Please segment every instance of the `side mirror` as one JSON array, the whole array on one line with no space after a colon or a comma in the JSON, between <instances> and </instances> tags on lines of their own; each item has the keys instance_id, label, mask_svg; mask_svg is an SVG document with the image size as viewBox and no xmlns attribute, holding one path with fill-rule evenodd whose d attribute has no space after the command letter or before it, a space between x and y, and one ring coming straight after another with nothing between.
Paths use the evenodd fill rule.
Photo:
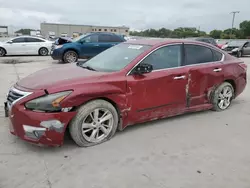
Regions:
<instances>
[{"instance_id":1,"label":"side mirror","mask_svg":"<svg viewBox=\"0 0 250 188\"><path fill-rule=\"evenodd\" d=\"M149 73L153 71L153 66L149 64L143 63L138 65L137 65L134 70L133 73L136 74L142 75L143 74Z\"/></svg>"},{"instance_id":2,"label":"side mirror","mask_svg":"<svg viewBox=\"0 0 250 188\"><path fill-rule=\"evenodd\" d=\"M12 44L13 42L14 41L9 41L6 43Z\"/></svg>"}]
</instances>

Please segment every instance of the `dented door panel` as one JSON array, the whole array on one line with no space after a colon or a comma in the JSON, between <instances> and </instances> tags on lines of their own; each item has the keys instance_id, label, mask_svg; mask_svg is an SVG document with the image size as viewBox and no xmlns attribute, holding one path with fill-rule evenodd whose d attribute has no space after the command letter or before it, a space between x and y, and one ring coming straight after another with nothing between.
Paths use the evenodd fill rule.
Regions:
<instances>
[{"instance_id":1,"label":"dented door panel","mask_svg":"<svg viewBox=\"0 0 250 188\"><path fill-rule=\"evenodd\" d=\"M211 91L217 86L222 83L224 78L223 73L222 63L220 62L215 62L213 63L208 63L197 65L192 66L188 66L188 86L187 90L188 94L188 106L190 107L207 103L209 103L209 99L208 97Z\"/></svg>"},{"instance_id":2,"label":"dented door panel","mask_svg":"<svg viewBox=\"0 0 250 188\"><path fill-rule=\"evenodd\" d=\"M169 69L157 71L142 75L131 75L127 77L127 84L128 102L131 107L131 111L129 113L130 121L134 123L137 122L142 122L146 120L155 119L159 117L166 117L170 114L177 113L180 111L185 109L186 105L186 95L187 75L186 68L181 67L179 68Z\"/></svg>"}]
</instances>

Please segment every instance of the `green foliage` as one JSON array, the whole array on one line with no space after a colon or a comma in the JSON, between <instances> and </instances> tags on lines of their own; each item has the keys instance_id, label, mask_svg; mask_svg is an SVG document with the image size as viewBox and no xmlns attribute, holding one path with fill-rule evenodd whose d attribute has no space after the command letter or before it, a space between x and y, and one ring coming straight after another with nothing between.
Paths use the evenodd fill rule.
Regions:
<instances>
[{"instance_id":1,"label":"green foliage","mask_svg":"<svg viewBox=\"0 0 250 188\"><path fill-rule=\"evenodd\" d=\"M16 33L22 33L24 35L29 35L30 33L30 31L34 31L34 29L21 29L15 32Z\"/></svg>"},{"instance_id":2,"label":"green foliage","mask_svg":"<svg viewBox=\"0 0 250 188\"><path fill-rule=\"evenodd\" d=\"M208 35L205 31L200 31L195 28L189 27L180 27L173 30L165 29L167 28L162 28L158 30L153 29L149 29L139 32L135 31L131 31L129 35L136 36L152 37L169 38L181 38L194 37L198 37L203 36L201 37L209 36L216 39L222 38L220 39L231 39L229 38L235 39L239 39L250 38L250 21L243 21L240 25L240 29L233 28L233 31L231 28L223 31L221 30L215 30L211 31Z\"/></svg>"}]
</instances>

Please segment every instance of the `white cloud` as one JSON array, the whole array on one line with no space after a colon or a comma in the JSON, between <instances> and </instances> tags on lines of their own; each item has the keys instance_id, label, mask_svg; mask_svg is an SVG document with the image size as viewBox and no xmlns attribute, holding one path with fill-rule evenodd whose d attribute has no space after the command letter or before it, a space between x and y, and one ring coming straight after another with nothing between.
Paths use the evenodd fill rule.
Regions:
<instances>
[{"instance_id":1,"label":"white cloud","mask_svg":"<svg viewBox=\"0 0 250 188\"><path fill-rule=\"evenodd\" d=\"M81 0L52 0L24 0L0 0L0 23L3 25L13 25L17 27L40 28L40 22L46 21L47 22L70 23L81 24L108 25L115 26L126 25L136 29L155 28L165 27L171 29L188 26L197 27L207 31L217 28L218 29L224 29L231 26L232 15L228 13L234 10L242 11L236 17L235 26L239 25L240 22L249 18L249 0L241 0L240 3L236 1L220 0L201 1L199 0L181 0L177 1L157 0L128 0L124 1L118 0L101 0L97 1Z\"/></svg>"}]
</instances>

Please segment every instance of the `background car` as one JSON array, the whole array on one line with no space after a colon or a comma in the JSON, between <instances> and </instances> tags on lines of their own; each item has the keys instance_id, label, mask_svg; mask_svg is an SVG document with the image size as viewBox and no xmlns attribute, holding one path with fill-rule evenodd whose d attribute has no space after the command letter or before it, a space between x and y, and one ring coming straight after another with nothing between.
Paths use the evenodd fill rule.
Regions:
<instances>
[{"instance_id":1,"label":"background car","mask_svg":"<svg viewBox=\"0 0 250 188\"><path fill-rule=\"evenodd\" d=\"M107 49L115 45L125 41L124 37L117 35L113 33L98 32L96 33L88 33L84 35L82 35L67 42L61 45L55 45L51 51L51 57L55 60L61 60L66 63L71 63L75 62L80 58L91 58L102 52Z\"/></svg>"},{"instance_id":2,"label":"background car","mask_svg":"<svg viewBox=\"0 0 250 188\"><path fill-rule=\"evenodd\" d=\"M191 40L199 41L211 44L219 48L221 47L217 44L217 43L214 38L208 37L195 37L191 38L185 38Z\"/></svg>"},{"instance_id":3,"label":"background car","mask_svg":"<svg viewBox=\"0 0 250 188\"><path fill-rule=\"evenodd\" d=\"M4 42L0 42L0 56L11 55L39 55L44 56L48 55L51 49L52 45L53 42L42 38L30 36L20 36L8 40Z\"/></svg>"},{"instance_id":4,"label":"background car","mask_svg":"<svg viewBox=\"0 0 250 188\"><path fill-rule=\"evenodd\" d=\"M211 109L215 111L224 111L231 105L232 100L245 91L247 68L243 61L228 54L212 45L196 41L156 39L151 40L147 39L124 42L106 50L84 63L69 64L38 71L18 81L10 90L5 103L6 114L10 114L10 125L11 133L29 142L54 146L62 145L65 131L68 127L74 141L81 147L87 147L102 143L112 138L117 130L122 130L131 125L187 113Z\"/></svg>"},{"instance_id":5,"label":"background car","mask_svg":"<svg viewBox=\"0 0 250 188\"><path fill-rule=\"evenodd\" d=\"M222 47L223 50L232 55L239 57L241 57L245 55L250 55L250 40L234 40L236 41L232 41Z\"/></svg>"}]
</instances>

